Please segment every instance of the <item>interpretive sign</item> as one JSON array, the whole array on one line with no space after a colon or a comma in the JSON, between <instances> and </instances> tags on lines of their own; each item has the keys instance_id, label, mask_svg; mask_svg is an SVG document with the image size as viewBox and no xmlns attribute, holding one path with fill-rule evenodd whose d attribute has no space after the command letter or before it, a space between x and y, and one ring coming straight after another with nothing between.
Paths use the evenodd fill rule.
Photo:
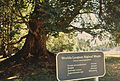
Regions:
<instances>
[{"instance_id":1,"label":"interpretive sign","mask_svg":"<svg viewBox=\"0 0 120 81\"><path fill-rule=\"evenodd\" d=\"M60 80L78 80L91 78L98 77L102 77L105 73L105 65L104 54L101 52L82 52L78 53L59 53L56 57L56 67L57 79Z\"/></svg>"}]
</instances>

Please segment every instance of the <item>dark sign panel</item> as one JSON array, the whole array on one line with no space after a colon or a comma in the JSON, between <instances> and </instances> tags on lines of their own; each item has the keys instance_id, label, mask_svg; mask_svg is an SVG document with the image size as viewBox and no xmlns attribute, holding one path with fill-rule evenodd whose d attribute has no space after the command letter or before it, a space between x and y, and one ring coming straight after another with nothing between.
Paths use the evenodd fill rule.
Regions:
<instances>
[{"instance_id":1,"label":"dark sign panel","mask_svg":"<svg viewBox=\"0 0 120 81\"><path fill-rule=\"evenodd\" d=\"M56 67L57 79L60 80L75 80L86 79L96 77L100 77L104 75L105 71L105 65L104 54L101 52L81 52L79 53L61 53L56 56Z\"/></svg>"}]
</instances>

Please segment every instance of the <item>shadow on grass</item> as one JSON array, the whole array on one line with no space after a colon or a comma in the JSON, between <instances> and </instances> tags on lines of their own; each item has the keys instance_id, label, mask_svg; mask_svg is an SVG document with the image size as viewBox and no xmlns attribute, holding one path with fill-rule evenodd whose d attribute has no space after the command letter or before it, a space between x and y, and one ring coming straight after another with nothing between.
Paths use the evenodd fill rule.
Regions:
<instances>
[{"instance_id":1,"label":"shadow on grass","mask_svg":"<svg viewBox=\"0 0 120 81\"><path fill-rule=\"evenodd\" d=\"M120 58L118 57L108 57L105 59L106 65L106 73L104 77L99 78L99 81L120 81ZM18 79L4 80L5 81L58 81L56 78L56 74L50 75L45 74L47 75L45 75L38 74L30 76L22 77ZM94 79L86 79L84 80L78 80L81 81L94 81Z\"/></svg>"},{"instance_id":2,"label":"shadow on grass","mask_svg":"<svg viewBox=\"0 0 120 81\"><path fill-rule=\"evenodd\" d=\"M106 57L105 62L108 63L112 63L110 64L114 63L118 63L120 61L120 57Z\"/></svg>"}]
</instances>

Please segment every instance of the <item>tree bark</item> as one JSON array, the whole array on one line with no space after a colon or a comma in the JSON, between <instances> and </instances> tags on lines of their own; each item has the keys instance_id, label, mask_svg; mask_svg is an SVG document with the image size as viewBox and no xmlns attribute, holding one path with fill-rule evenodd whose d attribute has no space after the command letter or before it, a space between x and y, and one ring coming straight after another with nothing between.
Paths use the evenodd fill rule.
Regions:
<instances>
[{"instance_id":1,"label":"tree bark","mask_svg":"<svg viewBox=\"0 0 120 81\"><path fill-rule=\"evenodd\" d=\"M9 62L14 62L22 59L26 59L29 54L31 54L36 57L40 58L42 61L46 61L50 63L54 63L55 65L55 54L52 53L47 50L46 45L46 39L47 39L45 34L43 34L43 30L44 31L41 26L42 26L43 21L41 20L39 20L35 19L37 20L33 20L30 22L30 26L32 30L32 31L36 33L36 35L32 34L29 30L28 36L27 34L26 40L24 44L24 45L21 50L20 50L13 56L1 63L0 62L0 66L1 64L3 65Z\"/></svg>"},{"instance_id":2,"label":"tree bark","mask_svg":"<svg viewBox=\"0 0 120 81\"><path fill-rule=\"evenodd\" d=\"M46 59L47 57L47 60L51 61L55 61L55 56L52 52L51 54L46 47L46 45L47 35L45 34L44 33L45 30L44 29L42 26L45 24L44 20L40 19L42 20L38 19L34 19L36 20L32 20L30 23L30 28L31 26L32 31L36 33L36 35L31 34L33 35L30 37L32 42L30 46L31 47L30 51L31 55L32 53L33 55L38 57L38 56L42 57L41 56L45 58Z\"/></svg>"},{"instance_id":3,"label":"tree bark","mask_svg":"<svg viewBox=\"0 0 120 81\"><path fill-rule=\"evenodd\" d=\"M25 45L22 47L24 48L22 48L24 53L22 54L24 58L25 57L26 57L28 53L29 55L29 53L37 57L39 57L44 60L46 60L46 59L50 62L56 63L55 62L55 54L52 53L48 51L48 48L47 50L46 45L47 35L45 34L44 33L45 30L44 29L42 26L45 24L44 20L40 19L42 20L38 19L34 19L30 21L29 24L33 32L37 34L33 34L30 32L28 33L28 37L26 39Z\"/></svg>"}]
</instances>

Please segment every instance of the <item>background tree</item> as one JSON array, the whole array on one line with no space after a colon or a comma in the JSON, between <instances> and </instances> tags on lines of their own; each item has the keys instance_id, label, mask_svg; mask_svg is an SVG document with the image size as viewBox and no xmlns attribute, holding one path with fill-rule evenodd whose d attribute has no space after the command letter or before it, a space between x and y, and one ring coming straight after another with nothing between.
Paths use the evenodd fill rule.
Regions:
<instances>
[{"instance_id":1,"label":"background tree","mask_svg":"<svg viewBox=\"0 0 120 81\"><path fill-rule=\"evenodd\" d=\"M47 45L47 49L52 52L55 53L63 52L67 52L74 51L73 48L75 41L74 43L75 37L76 36L72 33L66 33L68 34L61 32L60 32L58 37L56 39L54 36L50 36L48 39L46 43Z\"/></svg>"},{"instance_id":2,"label":"background tree","mask_svg":"<svg viewBox=\"0 0 120 81\"><path fill-rule=\"evenodd\" d=\"M10 58L11 54L12 54L20 48L15 46L13 45L16 44L15 42L18 38L21 34L20 33L22 29L23 31L24 27L21 28L22 24L21 26L21 23L13 22L16 21L16 16L13 14L11 12L8 7L7 7L1 3L0 10L1 8L0 14L1 12L0 17L0 34L1 32L0 37L0 51L2 55L3 53L3 57L5 57L9 56ZM20 42L18 45L19 46L20 45L21 46Z\"/></svg>"},{"instance_id":3,"label":"background tree","mask_svg":"<svg viewBox=\"0 0 120 81\"><path fill-rule=\"evenodd\" d=\"M119 38L120 34L120 30L119 32L120 28L120 21L119 23L120 19L120 14L119 16L120 10L120 1L116 0L109 0L107 1L103 0L103 8L101 9L102 11L101 16L102 14L101 18L102 16L102 19L104 22L103 21L105 29L111 34L112 34L111 40L115 41L117 46L118 44L119 46L120 40Z\"/></svg>"}]
</instances>

